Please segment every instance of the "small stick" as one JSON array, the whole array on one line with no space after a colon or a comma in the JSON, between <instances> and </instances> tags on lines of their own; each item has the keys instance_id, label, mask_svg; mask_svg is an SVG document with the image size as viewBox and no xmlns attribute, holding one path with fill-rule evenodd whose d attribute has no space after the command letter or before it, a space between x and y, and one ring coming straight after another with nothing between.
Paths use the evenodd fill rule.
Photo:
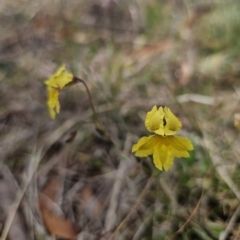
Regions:
<instances>
[{"instance_id":1,"label":"small stick","mask_svg":"<svg viewBox=\"0 0 240 240\"><path fill-rule=\"evenodd\" d=\"M151 186L154 179L152 176L148 179L148 181L140 195L136 203L128 214L124 219L119 225L109 238L108 240L113 240L116 234L121 231L121 230L125 225L128 221L134 212L136 211L145 195L147 191Z\"/></svg>"}]
</instances>

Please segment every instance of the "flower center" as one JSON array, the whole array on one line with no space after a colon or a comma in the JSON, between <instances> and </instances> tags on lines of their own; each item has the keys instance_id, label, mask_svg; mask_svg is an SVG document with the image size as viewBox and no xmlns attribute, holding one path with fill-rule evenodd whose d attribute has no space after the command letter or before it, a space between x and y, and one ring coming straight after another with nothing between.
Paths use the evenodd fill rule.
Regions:
<instances>
[{"instance_id":1,"label":"flower center","mask_svg":"<svg viewBox=\"0 0 240 240\"><path fill-rule=\"evenodd\" d=\"M167 123L164 115L163 120L163 126L165 127Z\"/></svg>"}]
</instances>

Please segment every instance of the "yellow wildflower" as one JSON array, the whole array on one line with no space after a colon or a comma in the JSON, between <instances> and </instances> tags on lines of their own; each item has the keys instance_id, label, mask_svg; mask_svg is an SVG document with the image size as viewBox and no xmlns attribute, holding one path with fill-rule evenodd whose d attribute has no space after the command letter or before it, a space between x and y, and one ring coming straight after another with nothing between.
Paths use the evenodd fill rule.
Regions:
<instances>
[{"instance_id":1,"label":"yellow wildflower","mask_svg":"<svg viewBox=\"0 0 240 240\"><path fill-rule=\"evenodd\" d=\"M148 130L148 131L153 132L158 135L165 136L173 135L178 131L179 131L182 126L181 122L178 119L171 111L168 107L160 107L158 110L156 106L154 106L152 110L149 112L147 114L145 122L145 125Z\"/></svg>"},{"instance_id":2,"label":"yellow wildflower","mask_svg":"<svg viewBox=\"0 0 240 240\"><path fill-rule=\"evenodd\" d=\"M47 103L49 111L50 116L53 120L56 116L56 113L59 113L60 109L60 106L58 98L59 92L68 84L72 81L73 81L73 75L67 71L65 66L64 64L59 67L59 68L50 78L45 81L45 83L47 86L48 94L48 98Z\"/></svg>"},{"instance_id":3,"label":"yellow wildflower","mask_svg":"<svg viewBox=\"0 0 240 240\"><path fill-rule=\"evenodd\" d=\"M189 157L188 151L192 150L193 147L189 139L179 136L174 136L177 131L179 131L182 125L178 119L171 111L168 107L158 107L154 106L151 111L147 113L145 124L146 128L151 132L155 133L155 135L151 135L147 137L143 137L139 140L137 144L133 145L132 152L135 152L136 157L145 157L153 154L153 161L155 165L159 170L163 169L167 171L171 167L173 163L174 157Z\"/></svg>"}]
</instances>

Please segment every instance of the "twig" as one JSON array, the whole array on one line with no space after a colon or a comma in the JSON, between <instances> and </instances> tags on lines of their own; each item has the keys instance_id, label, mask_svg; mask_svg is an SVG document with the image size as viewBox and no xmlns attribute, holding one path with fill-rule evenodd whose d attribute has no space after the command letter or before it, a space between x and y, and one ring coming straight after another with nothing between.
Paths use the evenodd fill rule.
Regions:
<instances>
[{"instance_id":1,"label":"twig","mask_svg":"<svg viewBox=\"0 0 240 240\"><path fill-rule=\"evenodd\" d=\"M38 165L41 159L41 151L40 151L34 155L30 160L30 163L28 169L27 175L25 180L23 180L22 187L19 188L17 192L16 197L10 209L4 226L0 240L4 240L6 239L10 228L17 211L17 210L26 191L32 179L32 178L38 167Z\"/></svg>"},{"instance_id":2,"label":"twig","mask_svg":"<svg viewBox=\"0 0 240 240\"><path fill-rule=\"evenodd\" d=\"M178 203L176 199L175 195L168 185L165 181L164 178L160 178L159 183L160 181L160 185L164 192L167 196L169 199L170 200L171 208L171 209L174 216L177 212L178 208Z\"/></svg>"},{"instance_id":3,"label":"twig","mask_svg":"<svg viewBox=\"0 0 240 240\"><path fill-rule=\"evenodd\" d=\"M120 193L121 188L124 181L124 175L126 171L127 167L127 162L124 158L120 159L120 164L116 174L115 180L116 179L114 183L109 206L108 211L106 215L105 228L106 231L108 231L114 227L116 220L116 212L118 200L117 200ZM128 151L129 153L129 146L131 146L131 138L129 134L126 139L124 148L124 152L126 155Z\"/></svg>"},{"instance_id":4,"label":"twig","mask_svg":"<svg viewBox=\"0 0 240 240\"><path fill-rule=\"evenodd\" d=\"M202 95L198 94L182 94L184 95L177 96L177 100L179 103L192 102L190 101L197 103L208 105L214 105L215 103L215 99L212 97Z\"/></svg>"},{"instance_id":5,"label":"twig","mask_svg":"<svg viewBox=\"0 0 240 240\"><path fill-rule=\"evenodd\" d=\"M187 220L181 227L180 229L179 229L172 235L168 238L165 240L170 240L175 238L178 234L182 232L184 229L189 223L192 219L196 213L201 203L203 196L203 192L204 194L203 190L200 198L195 208L190 216Z\"/></svg>"},{"instance_id":6,"label":"twig","mask_svg":"<svg viewBox=\"0 0 240 240\"><path fill-rule=\"evenodd\" d=\"M121 231L121 230L125 225L128 221L134 212L136 211L145 195L147 191L150 187L154 179L152 175L148 180L148 181L140 195L136 203L128 214L124 219L119 225L109 238L108 240L113 240L116 234Z\"/></svg>"},{"instance_id":7,"label":"twig","mask_svg":"<svg viewBox=\"0 0 240 240\"><path fill-rule=\"evenodd\" d=\"M220 235L219 240L223 240L227 239L228 236L231 232L233 228L235 223L236 223L238 216L239 218L240 210L240 206L238 206L238 207L232 216L225 230L226 231L223 231Z\"/></svg>"},{"instance_id":8,"label":"twig","mask_svg":"<svg viewBox=\"0 0 240 240\"><path fill-rule=\"evenodd\" d=\"M240 191L236 184L233 181L229 175L229 174L219 153L215 153L214 154L213 149L218 149L213 144L209 137L204 134L204 139L205 145L208 150L211 157L212 162L216 169L218 173L225 182L233 192L240 201Z\"/></svg>"},{"instance_id":9,"label":"twig","mask_svg":"<svg viewBox=\"0 0 240 240\"><path fill-rule=\"evenodd\" d=\"M240 235L240 227L235 235L234 239L232 240L238 240L238 238Z\"/></svg>"},{"instance_id":10,"label":"twig","mask_svg":"<svg viewBox=\"0 0 240 240\"><path fill-rule=\"evenodd\" d=\"M203 132L204 134L204 141L206 149L208 149L212 162L221 178L222 178L239 200L240 200L240 190L236 184L234 182L230 176L225 166L222 158L219 153L220 152L218 148L213 143L213 141L211 141L211 137L205 132ZM219 239L222 240L226 239L230 232L236 220L237 216L239 216L240 210L240 206L239 206L233 215L227 227L223 233L221 235ZM215 148L215 152L213 151Z\"/></svg>"},{"instance_id":11,"label":"twig","mask_svg":"<svg viewBox=\"0 0 240 240\"><path fill-rule=\"evenodd\" d=\"M152 223L153 217L154 214L152 213L150 213L148 217L142 222L137 230L134 235L132 240L134 240L143 239L141 238L143 234L151 223Z\"/></svg>"}]
</instances>

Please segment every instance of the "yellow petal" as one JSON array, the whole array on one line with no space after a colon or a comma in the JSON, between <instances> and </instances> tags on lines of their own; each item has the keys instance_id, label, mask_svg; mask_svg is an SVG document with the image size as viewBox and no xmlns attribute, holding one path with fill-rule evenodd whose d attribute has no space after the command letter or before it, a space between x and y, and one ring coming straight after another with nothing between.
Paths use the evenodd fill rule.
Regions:
<instances>
[{"instance_id":1,"label":"yellow petal","mask_svg":"<svg viewBox=\"0 0 240 240\"><path fill-rule=\"evenodd\" d=\"M182 126L181 122L178 119L171 111L168 107L159 107L159 110L155 105L150 112L148 112L146 117L145 124L146 127L149 131L161 136L170 136L175 134Z\"/></svg>"},{"instance_id":2,"label":"yellow petal","mask_svg":"<svg viewBox=\"0 0 240 240\"><path fill-rule=\"evenodd\" d=\"M170 152L168 152L168 156L166 160L163 165L164 170L167 171L168 171L171 166L173 165L174 157Z\"/></svg>"},{"instance_id":3,"label":"yellow petal","mask_svg":"<svg viewBox=\"0 0 240 240\"><path fill-rule=\"evenodd\" d=\"M190 140L184 137L178 136L168 136L170 137L166 137L166 139L168 143L169 149L172 153L174 156L179 157L189 157L189 155L188 151L193 150L193 146Z\"/></svg>"},{"instance_id":4,"label":"yellow petal","mask_svg":"<svg viewBox=\"0 0 240 240\"><path fill-rule=\"evenodd\" d=\"M173 135L178 131L181 129L182 125L178 118L174 115L168 107L164 107L164 111L166 124L165 123L164 130L164 134L167 136Z\"/></svg>"},{"instance_id":5,"label":"yellow petal","mask_svg":"<svg viewBox=\"0 0 240 240\"><path fill-rule=\"evenodd\" d=\"M153 157L153 162L156 168L157 168L162 171L163 163L166 159L167 157L167 153L166 151L162 151L162 149L159 145L154 148Z\"/></svg>"},{"instance_id":6,"label":"yellow petal","mask_svg":"<svg viewBox=\"0 0 240 240\"><path fill-rule=\"evenodd\" d=\"M162 171L163 163L162 165L163 160L164 162L166 158L166 152L162 152L160 148L159 147L155 147L154 149L153 156L153 160L154 164L156 167L157 168Z\"/></svg>"},{"instance_id":7,"label":"yellow petal","mask_svg":"<svg viewBox=\"0 0 240 240\"><path fill-rule=\"evenodd\" d=\"M154 135L151 135L147 137L142 137L138 142L137 144L133 145L132 150L132 152L135 152L135 155L139 157L145 157L149 155L153 154L153 150L155 146L156 145L158 140Z\"/></svg>"},{"instance_id":8,"label":"yellow petal","mask_svg":"<svg viewBox=\"0 0 240 240\"><path fill-rule=\"evenodd\" d=\"M153 161L156 167L160 170L162 170L164 168L165 171L168 171L171 166L172 166L174 158L174 156L170 150L166 145L162 144L159 145L154 148L153 159Z\"/></svg>"},{"instance_id":9,"label":"yellow petal","mask_svg":"<svg viewBox=\"0 0 240 240\"><path fill-rule=\"evenodd\" d=\"M156 167L160 170L165 169L163 170L168 171L170 167L171 167L173 163L174 157L189 157L189 155L188 151L192 150L193 148L192 144L189 139L179 136L165 136L167 137L160 136L156 136L154 137L158 140L157 141L154 148L153 156L153 160Z\"/></svg>"},{"instance_id":10,"label":"yellow petal","mask_svg":"<svg viewBox=\"0 0 240 240\"><path fill-rule=\"evenodd\" d=\"M69 83L73 80L73 75L69 72L66 69L65 65L63 63L58 69L50 78L45 81L45 84L50 87L58 89L62 89Z\"/></svg>"},{"instance_id":11,"label":"yellow petal","mask_svg":"<svg viewBox=\"0 0 240 240\"><path fill-rule=\"evenodd\" d=\"M65 64L62 64L56 71L54 75L59 76L65 71L67 71L66 68Z\"/></svg>"},{"instance_id":12,"label":"yellow petal","mask_svg":"<svg viewBox=\"0 0 240 240\"><path fill-rule=\"evenodd\" d=\"M168 139L171 146L180 151L188 151L193 150L193 146L190 140L187 138L180 136L169 136Z\"/></svg>"},{"instance_id":13,"label":"yellow petal","mask_svg":"<svg viewBox=\"0 0 240 240\"><path fill-rule=\"evenodd\" d=\"M164 127L160 127L160 128L154 131L154 133L161 136L165 136L165 128Z\"/></svg>"},{"instance_id":14,"label":"yellow petal","mask_svg":"<svg viewBox=\"0 0 240 240\"><path fill-rule=\"evenodd\" d=\"M155 132L157 130L162 131L160 130L161 128L163 132L164 125L163 127L163 122L164 114L163 109L161 106L158 110L156 106L154 106L151 111L148 112L146 116L145 125L149 132Z\"/></svg>"},{"instance_id":15,"label":"yellow petal","mask_svg":"<svg viewBox=\"0 0 240 240\"><path fill-rule=\"evenodd\" d=\"M59 91L53 88L49 87L48 88L48 98L47 103L49 111L50 116L53 120L56 116L56 113L59 113L60 109L60 105L58 99Z\"/></svg>"}]
</instances>

